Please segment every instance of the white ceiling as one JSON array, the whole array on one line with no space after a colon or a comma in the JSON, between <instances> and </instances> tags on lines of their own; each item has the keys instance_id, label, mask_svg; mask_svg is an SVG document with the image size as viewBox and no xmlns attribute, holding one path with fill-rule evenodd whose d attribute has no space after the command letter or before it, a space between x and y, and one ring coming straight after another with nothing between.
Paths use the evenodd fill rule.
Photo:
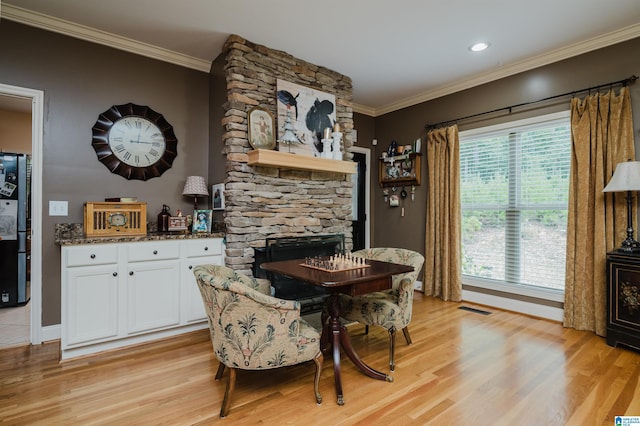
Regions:
<instances>
[{"instance_id":1,"label":"white ceiling","mask_svg":"<svg viewBox=\"0 0 640 426\"><path fill-rule=\"evenodd\" d=\"M159 58L208 72L211 61L217 57L226 38L233 34L349 76L353 82L354 109L375 116L579 54L640 36L640 0L330 0L318 1L294 0L10 0L2 3L2 17ZM478 41L487 41L492 45L483 53L471 53L467 47Z\"/></svg>"}]
</instances>

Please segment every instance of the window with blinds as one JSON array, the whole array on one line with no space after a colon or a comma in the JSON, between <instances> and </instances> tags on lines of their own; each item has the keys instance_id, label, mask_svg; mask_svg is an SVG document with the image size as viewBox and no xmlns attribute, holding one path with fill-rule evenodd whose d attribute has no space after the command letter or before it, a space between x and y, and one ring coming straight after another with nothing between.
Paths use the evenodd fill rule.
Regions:
<instances>
[{"instance_id":1,"label":"window with blinds","mask_svg":"<svg viewBox=\"0 0 640 426\"><path fill-rule=\"evenodd\" d=\"M566 234L569 177L571 154L570 117L568 111L505 124L460 132L460 159L462 222L462 270L464 282L491 288L498 284L499 289L525 294L521 289L532 288L560 292L564 291Z\"/></svg>"}]
</instances>

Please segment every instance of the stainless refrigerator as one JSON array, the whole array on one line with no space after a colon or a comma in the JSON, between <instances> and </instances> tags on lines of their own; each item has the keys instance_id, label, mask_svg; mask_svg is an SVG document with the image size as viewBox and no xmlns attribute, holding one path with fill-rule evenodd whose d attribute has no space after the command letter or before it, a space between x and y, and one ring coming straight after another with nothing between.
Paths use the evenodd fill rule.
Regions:
<instances>
[{"instance_id":1,"label":"stainless refrigerator","mask_svg":"<svg viewBox=\"0 0 640 426\"><path fill-rule=\"evenodd\" d=\"M30 297L29 275L30 267L30 257L29 246L30 232L30 156L24 154L0 153L0 308L28 304Z\"/></svg>"}]
</instances>

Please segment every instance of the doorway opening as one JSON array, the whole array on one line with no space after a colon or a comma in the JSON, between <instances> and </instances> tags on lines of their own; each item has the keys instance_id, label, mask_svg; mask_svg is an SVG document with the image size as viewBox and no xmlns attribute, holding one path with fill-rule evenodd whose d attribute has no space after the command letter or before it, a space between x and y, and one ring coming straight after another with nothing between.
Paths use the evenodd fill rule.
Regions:
<instances>
[{"instance_id":1,"label":"doorway opening","mask_svg":"<svg viewBox=\"0 0 640 426\"><path fill-rule=\"evenodd\" d=\"M353 251L370 247L370 188L371 184L370 179L370 157L371 153L370 149L353 146L350 151L354 154L353 160L357 163L357 173L352 176L354 186L352 191L352 223Z\"/></svg>"},{"instance_id":2,"label":"doorway opening","mask_svg":"<svg viewBox=\"0 0 640 426\"><path fill-rule=\"evenodd\" d=\"M31 115L31 233L30 244L31 248L30 287L30 295L31 299L28 304L29 332L29 343L39 345L42 341L42 226L42 168L44 91L8 85L0 84L0 102L4 102L7 108L13 108L9 105L26 105L27 110Z\"/></svg>"}]
</instances>

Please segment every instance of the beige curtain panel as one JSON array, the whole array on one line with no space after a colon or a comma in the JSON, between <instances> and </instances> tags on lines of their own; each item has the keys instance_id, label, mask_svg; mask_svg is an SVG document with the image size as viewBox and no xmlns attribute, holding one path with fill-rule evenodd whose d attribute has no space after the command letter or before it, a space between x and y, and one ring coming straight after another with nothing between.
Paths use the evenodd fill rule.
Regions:
<instances>
[{"instance_id":1,"label":"beige curtain panel","mask_svg":"<svg viewBox=\"0 0 640 426\"><path fill-rule=\"evenodd\" d=\"M590 95L584 99L571 99L572 157L569 198L567 233L564 326L576 329L593 331L600 336L606 335L606 253L619 246L626 236L626 203L624 193L602 193L603 189L611 178L618 163L635 159L631 105L628 87L623 87L617 96L613 90L607 93Z\"/></svg>"},{"instance_id":2,"label":"beige curtain panel","mask_svg":"<svg viewBox=\"0 0 640 426\"><path fill-rule=\"evenodd\" d=\"M428 133L426 146L428 175L425 258L424 291L426 295L436 296L446 301L460 301L462 297L461 270L461 223L458 128L454 126L436 129Z\"/></svg>"}]
</instances>

